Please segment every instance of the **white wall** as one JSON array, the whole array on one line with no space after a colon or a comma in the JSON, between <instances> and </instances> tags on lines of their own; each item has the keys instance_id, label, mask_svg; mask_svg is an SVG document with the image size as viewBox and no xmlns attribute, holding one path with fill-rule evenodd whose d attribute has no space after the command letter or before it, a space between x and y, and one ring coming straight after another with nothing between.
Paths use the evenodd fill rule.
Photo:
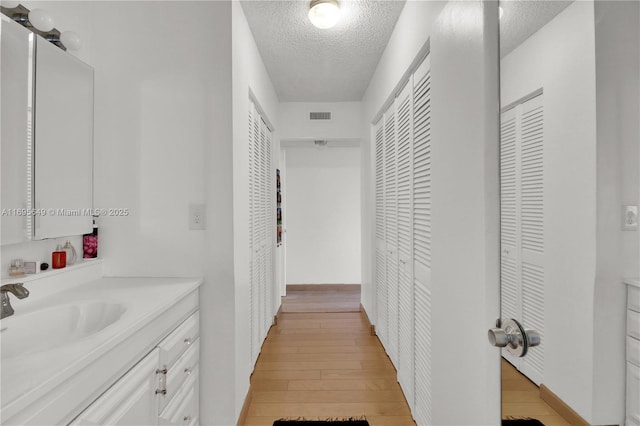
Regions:
<instances>
[{"instance_id":1,"label":"white wall","mask_svg":"<svg viewBox=\"0 0 640 426\"><path fill-rule=\"evenodd\" d=\"M336 140L358 140L360 136L361 102L281 102L279 111L281 126L280 136L283 141L292 141L325 139ZM331 120L310 120L309 112L332 112Z\"/></svg>"},{"instance_id":2,"label":"white wall","mask_svg":"<svg viewBox=\"0 0 640 426\"><path fill-rule=\"evenodd\" d=\"M545 118L545 263L545 359L543 383L590 423L593 419L592 393L595 385L592 377L594 345L593 336L594 290L596 258L596 98L594 14L593 1L575 2L501 61L501 105L506 105L539 88L544 88ZM620 348L606 348L612 352Z\"/></svg>"},{"instance_id":3,"label":"white wall","mask_svg":"<svg viewBox=\"0 0 640 426\"><path fill-rule=\"evenodd\" d=\"M235 264L235 323L233 327L235 331L235 360L228 360L227 366L235 364L234 420L224 424L235 424L249 387L249 378L253 368L250 362L250 314L249 275L251 255L249 241L249 236L248 129L249 91L253 93L266 118L274 127L273 139L274 143L274 152L278 153L279 141L278 98L267 73L239 2L231 2L233 23L232 35L233 59L233 226L233 248ZM280 291L273 291L275 309L272 316L280 305ZM271 173L275 189L275 169L278 163L278 155L272 158L274 167ZM276 216L274 210L273 214L274 228ZM217 181L224 185L226 181Z\"/></svg>"},{"instance_id":4,"label":"white wall","mask_svg":"<svg viewBox=\"0 0 640 426\"><path fill-rule=\"evenodd\" d=\"M287 227L287 284L360 284L361 278L360 149L343 147L327 148L322 149L310 148L290 148L286 150L287 161L286 178L287 187L285 212Z\"/></svg>"}]
</instances>

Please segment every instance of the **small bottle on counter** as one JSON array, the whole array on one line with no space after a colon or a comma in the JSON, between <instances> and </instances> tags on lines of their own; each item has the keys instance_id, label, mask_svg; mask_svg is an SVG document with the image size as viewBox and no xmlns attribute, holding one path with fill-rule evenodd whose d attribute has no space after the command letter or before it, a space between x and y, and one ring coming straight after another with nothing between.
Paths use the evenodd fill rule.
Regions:
<instances>
[{"instance_id":1,"label":"small bottle on counter","mask_svg":"<svg viewBox=\"0 0 640 426\"><path fill-rule=\"evenodd\" d=\"M76 262L77 258L77 253L70 241L67 241L65 245L64 244L63 249L66 253L66 261L67 265L72 265Z\"/></svg>"},{"instance_id":2,"label":"small bottle on counter","mask_svg":"<svg viewBox=\"0 0 640 426\"><path fill-rule=\"evenodd\" d=\"M11 262L9 270L9 276L14 277L24 276L25 272L24 263L22 259L15 259L11 261Z\"/></svg>"},{"instance_id":3,"label":"small bottle on counter","mask_svg":"<svg viewBox=\"0 0 640 426\"><path fill-rule=\"evenodd\" d=\"M55 269L60 269L65 267L66 265L66 253L60 244L59 243L56 249L52 254L52 268Z\"/></svg>"}]
</instances>

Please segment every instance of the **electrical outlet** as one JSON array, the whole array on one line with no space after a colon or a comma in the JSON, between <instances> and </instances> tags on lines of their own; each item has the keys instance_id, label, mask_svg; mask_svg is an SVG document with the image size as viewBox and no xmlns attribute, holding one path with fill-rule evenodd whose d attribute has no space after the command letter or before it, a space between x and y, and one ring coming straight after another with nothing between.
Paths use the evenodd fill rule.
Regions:
<instances>
[{"instance_id":1,"label":"electrical outlet","mask_svg":"<svg viewBox=\"0 0 640 426\"><path fill-rule=\"evenodd\" d=\"M189 230L206 230L206 208L205 204L189 204Z\"/></svg>"},{"instance_id":2,"label":"electrical outlet","mask_svg":"<svg viewBox=\"0 0 640 426\"><path fill-rule=\"evenodd\" d=\"M622 230L627 231L634 231L638 230L638 206L623 206L622 213Z\"/></svg>"}]
</instances>

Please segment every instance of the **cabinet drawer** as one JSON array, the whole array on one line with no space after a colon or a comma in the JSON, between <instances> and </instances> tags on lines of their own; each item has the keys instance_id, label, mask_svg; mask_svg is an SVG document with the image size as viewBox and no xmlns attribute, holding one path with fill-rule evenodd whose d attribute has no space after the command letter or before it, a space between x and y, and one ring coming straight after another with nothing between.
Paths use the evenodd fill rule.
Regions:
<instances>
[{"instance_id":1,"label":"cabinet drawer","mask_svg":"<svg viewBox=\"0 0 640 426\"><path fill-rule=\"evenodd\" d=\"M636 312L628 310L627 313L627 335L628 335L637 339L640 339L640 312Z\"/></svg>"},{"instance_id":2,"label":"cabinet drawer","mask_svg":"<svg viewBox=\"0 0 640 426\"><path fill-rule=\"evenodd\" d=\"M199 371L197 367L183 385L176 393L174 397L169 403L163 412L159 415L159 425L197 425L198 421L199 407L198 395L199 383L198 377Z\"/></svg>"},{"instance_id":3,"label":"cabinet drawer","mask_svg":"<svg viewBox=\"0 0 640 426\"><path fill-rule=\"evenodd\" d=\"M160 413L164 408L174 397L180 388L191 375L193 375L198 368L199 358L199 339L197 339L189 348L167 371L166 384L166 394L162 396L159 407Z\"/></svg>"},{"instance_id":4,"label":"cabinet drawer","mask_svg":"<svg viewBox=\"0 0 640 426\"><path fill-rule=\"evenodd\" d=\"M640 312L640 288L635 287L631 286L628 286L628 309L629 309L636 312Z\"/></svg>"},{"instance_id":5,"label":"cabinet drawer","mask_svg":"<svg viewBox=\"0 0 640 426\"><path fill-rule=\"evenodd\" d=\"M169 367L179 358L181 354L193 344L199 335L199 312L196 312L188 318L158 345L160 352L161 365L164 366Z\"/></svg>"},{"instance_id":6,"label":"cabinet drawer","mask_svg":"<svg viewBox=\"0 0 640 426\"><path fill-rule=\"evenodd\" d=\"M640 367L627 363L627 369L626 410L626 425L640 426Z\"/></svg>"}]
</instances>

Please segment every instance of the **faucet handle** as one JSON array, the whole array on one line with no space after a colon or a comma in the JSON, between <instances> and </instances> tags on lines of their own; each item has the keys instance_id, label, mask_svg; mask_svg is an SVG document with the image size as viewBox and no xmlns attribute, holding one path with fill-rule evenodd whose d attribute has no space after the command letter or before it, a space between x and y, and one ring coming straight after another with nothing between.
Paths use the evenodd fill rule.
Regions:
<instances>
[{"instance_id":1,"label":"faucet handle","mask_svg":"<svg viewBox=\"0 0 640 426\"><path fill-rule=\"evenodd\" d=\"M0 287L0 291L5 293L10 291L14 295L19 299L23 299L29 296L29 289L25 288L23 283L14 283L12 284L5 284Z\"/></svg>"}]
</instances>

